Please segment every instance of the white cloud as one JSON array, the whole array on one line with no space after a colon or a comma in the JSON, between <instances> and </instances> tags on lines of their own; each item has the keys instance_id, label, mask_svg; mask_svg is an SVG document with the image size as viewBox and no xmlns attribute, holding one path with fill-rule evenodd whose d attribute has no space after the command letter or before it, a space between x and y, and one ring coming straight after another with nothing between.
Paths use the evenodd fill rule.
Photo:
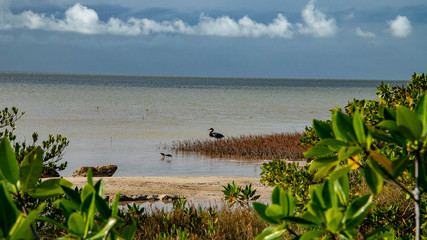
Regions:
<instances>
[{"instance_id":1,"label":"white cloud","mask_svg":"<svg viewBox=\"0 0 427 240\"><path fill-rule=\"evenodd\" d=\"M291 38L293 35L292 26L283 15L279 14L272 22L268 24L258 23L246 16L239 19L235 20L227 16L213 18L203 15L199 18L199 23L193 26L189 25L181 20L158 22L154 20L144 18L140 19L134 18L124 21L117 18L111 18L105 22L100 21L99 17L96 11L78 3L66 10L64 19L60 19L44 14L40 14L29 11L25 11L19 14L12 14L7 7L0 8L0 30L6 30L16 28L25 28L35 30L75 32L85 34L104 34L127 35L147 35L153 33L173 33L197 35L209 35L229 37L260 37L264 36L284 38Z\"/></svg>"},{"instance_id":2,"label":"white cloud","mask_svg":"<svg viewBox=\"0 0 427 240\"><path fill-rule=\"evenodd\" d=\"M357 27L355 31L356 35L361 37L368 38L374 38L377 36L374 33L370 32L366 32L362 31L360 27Z\"/></svg>"},{"instance_id":3,"label":"white cloud","mask_svg":"<svg viewBox=\"0 0 427 240\"><path fill-rule=\"evenodd\" d=\"M312 35L316 37L333 37L338 30L335 19L331 18L327 19L326 15L314 7L315 0L311 0L306 6L302 13L302 17L305 23L298 23L299 32L303 34Z\"/></svg>"},{"instance_id":4,"label":"white cloud","mask_svg":"<svg viewBox=\"0 0 427 240\"><path fill-rule=\"evenodd\" d=\"M400 15L396 17L396 19L388 21L389 28L388 31L395 37L404 38L408 36L411 33L412 29L411 23L407 17L405 16L400 16Z\"/></svg>"},{"instance_id":5,"label":"white cloud","mask_svg":"<svg viewBox=\"0 0 427 240\"><path fill-rule=\"evenodd\" d=\"M215 19L202 15L199 24L193 28L200 34L203 35L229 36L234 37L242 36L247 37L259 37L264 36L286 38L291 38L293 35L292 24L288 22L284 16L279 13L278 15L273 21L273 22L267 25L255 22L247 16L245 16L236 21L227 16L220 17Z\"/></svg>"}]
</instances>

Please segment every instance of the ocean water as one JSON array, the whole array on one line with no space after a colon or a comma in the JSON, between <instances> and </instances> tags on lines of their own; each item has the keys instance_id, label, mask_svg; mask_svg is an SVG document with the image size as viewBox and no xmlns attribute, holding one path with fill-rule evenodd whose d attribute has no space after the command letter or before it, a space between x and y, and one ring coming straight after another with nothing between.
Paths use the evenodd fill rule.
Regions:
<instances>
[{"instance_id":1,"label":"ocean water","mask_svg":"<svg viewBox=\"0 0 427 240\"><path fill-rule=\"evenodd\" d=\"M108 164L119 165L115 176L242 176L259 177L261 161L250 161L204 157L192 155L174 154L171 161L162 160L159 153L168 151L159 147L177 140L208 138L208 129L212 127L226 136L303 131L306 125L310 125L313 119L330 119L330 110L338 105L345 106L348 101L354 99L376 99L376 88L382 81L350 80L263 79L156 77L131 76L77 75L10 73L0 73L0 108L15 106L26 113L17 123L16 133L20 141L31 141L32 132L38 132L40 140L46 139L49 134L61 134L69 138L70 144L62 160L68 162L68 168L60 173L64 176L70 176L75 169L82 166L92 166ZM407 83L402 81L388 81L393 85L401 85Z\"/></svg>"}]
</instances>

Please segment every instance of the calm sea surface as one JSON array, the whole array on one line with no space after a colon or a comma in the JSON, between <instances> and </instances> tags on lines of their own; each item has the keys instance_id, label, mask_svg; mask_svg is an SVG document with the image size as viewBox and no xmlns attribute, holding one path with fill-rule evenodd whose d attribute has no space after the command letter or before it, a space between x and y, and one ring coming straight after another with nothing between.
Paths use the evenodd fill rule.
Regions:
<instances>
[{"instance_id":1,"label":"calm sea surface","mask_svg":"<svg viewBox=\"0 0 427 240\"><path fill-rule=\"evenodd\" d=\"M208 138L208 129L212 127L227 136L302 131L306 125L310 125L313 119L330 119L330 110L338 105L344 106L351 99L376 99L376 88L382 81L344 80L265 79L190 78L119 76L39 74L0 73L0 108L15 106L27 113L18 121L16 133L21 141L31 142L31 134L38 131L40 140L46 139L49 133L65 135L71 141L62 161L68 161L68 167L60 175L69 176L77 167L110 164L119 165L115 176L242 176L255 177L259 176L261 162L248 162L240 160L211 158L189 155L174 154L172 161L161 160L159 146L170 143L175 140ZM402 81L388 81L393 85L401 85L407 83Z\"/></svg>"}]
</instances>

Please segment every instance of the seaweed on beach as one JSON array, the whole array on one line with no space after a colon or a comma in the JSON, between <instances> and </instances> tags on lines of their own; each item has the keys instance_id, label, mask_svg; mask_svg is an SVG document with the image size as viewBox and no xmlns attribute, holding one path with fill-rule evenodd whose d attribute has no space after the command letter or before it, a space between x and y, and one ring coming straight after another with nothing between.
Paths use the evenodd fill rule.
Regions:
<instances>
[{"instance_id":1,"label":"seaweed on beach","mask_svg":"<svg viewBox=\"0 0 427 240\"><path fill-rule=\"evenodd\" d=\"M164 146L176 152L189 153L197 153L212 157L229 157L245 159L260 159L264 160L283 159L296 161L303 160L303 154L310 146L300 146L300 141L301 133L273 133L275 134L251 135L244 135L237 137L227 137L219 140L213 139L194 139L173 141L170 146Z\"/></svg>"}]
</instances>

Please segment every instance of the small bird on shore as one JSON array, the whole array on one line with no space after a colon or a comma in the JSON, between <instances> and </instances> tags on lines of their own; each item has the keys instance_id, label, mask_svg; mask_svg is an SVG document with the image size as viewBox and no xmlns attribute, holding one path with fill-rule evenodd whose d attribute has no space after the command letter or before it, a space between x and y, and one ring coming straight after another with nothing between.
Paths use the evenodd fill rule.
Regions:
<instances>
[{"instance_id":1,"label":"small bird on shore","mask_svg":"<svg viewBox=\"0 0 427 240\"><path fill-rule=\"evenodd\" d=\"M172 158L172 155L170 154L160 153L161 156L162 154L162 159L163 159L167 158L165 157Z\"/></svg>"},{"instance_id":2,"label":"small bird on shore","mask_svg":"<svg viewBox=\"0 0 427 240\"><path fill-rule=\"evenodd\" d=\"M214 129L212 128L208 129L210 130L209 136L214 138L216 139L220 139L224 137L225 136L220 133L214 132L213 133Z\"/></svg>"}]
</instances>

